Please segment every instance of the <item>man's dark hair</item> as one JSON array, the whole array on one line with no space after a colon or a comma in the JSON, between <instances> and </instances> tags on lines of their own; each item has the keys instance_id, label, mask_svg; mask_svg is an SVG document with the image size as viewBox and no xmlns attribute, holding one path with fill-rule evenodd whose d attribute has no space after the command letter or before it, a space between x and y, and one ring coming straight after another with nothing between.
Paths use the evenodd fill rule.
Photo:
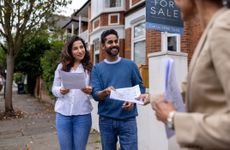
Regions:
<instances>
[{"instance_id":1,"label":"man's dark hair","mask_svg":"<svg viewBox=\"0 0 230 150\"><path fill-rule=\"evenodd\" d=\"M118 39L119 37L117 31L114 30L114 29L111 29L103 31L103 33L101 35L101 43L104 44L106 40L106 37L111 34L115 35Z\"/></svg>"}]
</instances>

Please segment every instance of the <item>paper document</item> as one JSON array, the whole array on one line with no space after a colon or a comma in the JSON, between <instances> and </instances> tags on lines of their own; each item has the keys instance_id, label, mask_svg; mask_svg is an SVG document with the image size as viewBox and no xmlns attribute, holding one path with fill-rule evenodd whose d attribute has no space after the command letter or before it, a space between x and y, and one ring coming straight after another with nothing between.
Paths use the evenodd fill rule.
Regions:
<instances>
[{"instance_id":1,"label":"paper document","mask_svg":"<svg viewBox=\"0 0 230 150\"><path fill-rule=\"evenodd\" d=\"M110 98L116 100L126 101L139 104L142 105L144 104L144 102L140 100L136 100L137 97L141 95L139 94L141 94L139 85L136 85L136 86L125 88L121 88L114 90L112 90L110 94Z\"/></svg>"},{"instance_id":2,"label":"paper document","mask_svg":"<svg viewBox=\"0 0 230 150\"><path fill-rule=\"evenodd\" d=\"M71 89L81 89L85 87L86 87L85 73L84 72L82 73L73 73L67 72L60 70L60 74L63 84L64 88Z\"/></svg>"},{"instance_id":3,"label":"paper document","mask_svg":"<svg viewBox=\"0 0 230 150\"><path fill-rule=\"evenodd\" d=\"M172 102L176 108L176 110L180 112L184 112L185 110L185 105L184 105L180 90L179 89L176 78L175 72L174 63L173 59L169 58L168 57L165 61L165 99ZM173 130L169 129L166 126L166 131L168 139L169 138L175 134Z\"/></svg>"}]
</instances>

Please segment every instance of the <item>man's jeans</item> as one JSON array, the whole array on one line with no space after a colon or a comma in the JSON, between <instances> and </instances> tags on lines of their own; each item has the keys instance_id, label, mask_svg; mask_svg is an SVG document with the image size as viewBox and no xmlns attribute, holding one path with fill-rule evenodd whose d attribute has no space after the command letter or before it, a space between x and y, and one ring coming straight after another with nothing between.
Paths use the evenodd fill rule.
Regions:
<instances>
[{"instance_id":1,"label":"man's jeans","mask_svg":"<svg viewBox=\"0 0 230 150\"><path fill-rule=\"evenodd\" d=\"M137 140L137 130L136 119L135 117L127 119L121 120L113 119L105 117L100 116L99 119L99 125L101 138L102 148L104 150L116 150L116 146L118 138L119 138L120 146L121 146L121 150L136 150L138 149Z\"/></svg>"},{"instance_id":2,"label":"man's jeans","mask_svg":"<svg viewBox=\"0 0 230 150\"><path fill-rule=\"evenodd\" d=\"M56 113L56 126L60 148L62 150L86 150L86 147L92 123L91 114L83 115L69 116L65 116L58 113Z\"/></svg>"}]
</instances>

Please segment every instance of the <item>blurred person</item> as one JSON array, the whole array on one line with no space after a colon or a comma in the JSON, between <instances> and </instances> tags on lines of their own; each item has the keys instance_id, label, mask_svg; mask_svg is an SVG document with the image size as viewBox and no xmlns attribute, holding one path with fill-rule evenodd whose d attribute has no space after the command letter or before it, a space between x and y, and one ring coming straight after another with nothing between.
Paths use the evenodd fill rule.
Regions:
<instances>
[{"instance_id":1,"label":"blurred person","mask_svg":"<svg viewBox=\"0 0 230 150\"><path fill-rule=\"evenodd\" d=\"M198 149L207 150L230 150L230 70L230 12L229 8L230 4L229 0L175 0L176 4L181 10L182 16L185 21L198 17L203 28L203 33L196 48L190 64L187 81L187 87L185 92L187 112L176 112L175 106L172 103L165 100L163 95L157 98L154 95L144 94L138 97L153 101L152 105L154 110L155 110L157 119L163 122L170 128L175 130L177 141L181 147L186 147L194 150Z\"/></svg>"},{"instance_id":2,"label":"blurred person","mask_svg":"<svg viewBox=\"0 0 230 150\"><path fill-rule=\"evenodd\" d=\"M90 63L90 59L89 52L87 51L85 42L81 38L77 36L72 36L66 44L61 54L62 59L55 72L55 75L52 90L53 95L58 98L55 104L56 120L56 125L58 138L61 150L85 150L87 143L92 123L91 115L92 107L89 97L92 91L92 87L89 84L90 78L90 74L92 67ZM86 83L86 87L82 89L68 89L64 88L60 74L60 70L73 73L85 73Z\"/></svg>"},{"instance_id":3,"label":"blurred person","mask_svg":"<svg viewBox=\"0 0 230 150\"><path fill-rule=\"evenodd\" d=\"M123 58L119 57L119 53L120 49L119 44L119 38L117 33L114 29L110 29L105 31L101 34L101 41L102 49L106 52L105 59L99 63L94 66L92 72L92 84L93 90L92 95L96 101L98 101L99 126L100 130L101 140L103 150L117 150L117 144L118 138L120 144L121 150L138 150L137 137L137 126L136 121L137 111L136 104L129 102L125 102L117 100L110 99L109 95L112 90L119 88L131 87L136 85L140 86L141 93L145 93L145 89L137 66L133 61Z\"/></svg>"}]
</instances>

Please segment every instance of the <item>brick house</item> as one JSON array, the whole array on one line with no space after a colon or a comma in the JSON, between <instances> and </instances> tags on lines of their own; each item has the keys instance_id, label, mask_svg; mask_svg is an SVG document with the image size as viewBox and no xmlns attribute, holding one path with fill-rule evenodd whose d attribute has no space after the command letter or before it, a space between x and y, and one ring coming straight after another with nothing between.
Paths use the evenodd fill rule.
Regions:
<instances>
[{"instance_id":1,"label":"brick house","mask_svg":"<svg viewBox=\"0 0 230 150\"><path fill-rule=\"evenodd\" d=\"M65 29L68 36L75 34L79 35L85 40L89 47L90 52L92 61L94 64L104 59L105 54L100 48L100 36L103 31L111 28L115 29L118 33L120 39L119 44L121 48L120 52L120 56L130 59L137 63L140 68L145 84L148 88L148 70L149 62L148 55L152 53L164 51L171 51L174 53L186 53L187 55L188 65L189 63L195 46L201 34L199 25L196 20L189 22L184 22L184 33L182 36L178 34L164 33L155 30L145 29L145 12L146 14L145 0L88 0L80 9L72 14L71 19L63 28Z\"/></svg>"}]
</instances>

